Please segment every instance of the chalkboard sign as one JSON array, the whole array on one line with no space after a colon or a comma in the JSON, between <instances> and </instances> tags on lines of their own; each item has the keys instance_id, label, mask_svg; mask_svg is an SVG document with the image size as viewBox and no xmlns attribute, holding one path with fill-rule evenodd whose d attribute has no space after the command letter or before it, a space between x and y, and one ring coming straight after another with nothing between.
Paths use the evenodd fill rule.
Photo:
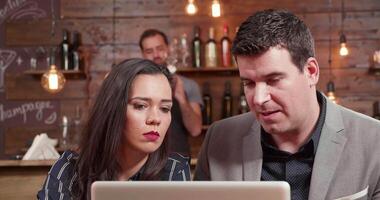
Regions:
<instances>
[{"instance_id":1,"label":"chalkboard sign","mask_svg":"<svg viewBox=\"0 0 380 200\"><path fill-rule=\"evenodd\" d=\"M59 1L53 0L2 0L0 3L0 158L2 154L4 146L4 131L9 127L20 127L41 126L58 125L60 110L60 102L51 100L23 100L11 101L6 99L4 87L6 83L4 81L5 73L12 74L18 74L37 65L47 67L46 59L49 55L47 50L51 47L33 46L12 48L5 46L5 39L4 35L6 22L21 20L37 20L45 18L51 18L52 2L55 11L59 11ZM58 12L54 15L59 16Z\"/></svg>"}]
</instances>

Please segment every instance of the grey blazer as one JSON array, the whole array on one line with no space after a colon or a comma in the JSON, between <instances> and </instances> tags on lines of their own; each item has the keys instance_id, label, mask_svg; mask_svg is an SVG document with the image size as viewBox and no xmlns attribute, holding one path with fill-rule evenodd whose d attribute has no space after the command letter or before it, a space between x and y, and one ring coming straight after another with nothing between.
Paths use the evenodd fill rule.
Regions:
<instances>
[{"instance_id":1,"label":"grey blazer","mask_svg":"<svg viewBox=\"0 0 380 200\"><path fill-rule=\"evenodd\" d=\"M338 199L380 199L380 121L355 112L335 104L327 99L326 116L326 120L323 126L314 162L310 187L309 196L309 200ZM260 125L251 113L247 113L216 122L209 128L200 153L193 180L232 181L259 181L261 177L262 161L262 152L260 136Z\"/></svg>"}]
</instances>

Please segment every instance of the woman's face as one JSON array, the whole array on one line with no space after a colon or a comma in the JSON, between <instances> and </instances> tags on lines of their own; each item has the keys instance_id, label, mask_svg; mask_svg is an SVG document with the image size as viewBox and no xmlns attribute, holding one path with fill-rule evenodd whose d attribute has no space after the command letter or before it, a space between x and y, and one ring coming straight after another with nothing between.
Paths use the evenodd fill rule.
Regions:
<instances>
[{"instance_id":1,"label":"woman's face","mask_svg":"<svg viewBox=\"0 0 380 200\"><path fill-rule=\"evenodd\" d=\"M145 74L137 75L132 83L129 95L129 98L126 111L126 123L124 133L126 144L124 147L127 152L136 152L146 154L151 153L158 149L162 143L170 124L171 120L172 92L170 85L167 79L164 75L160 74L149 75Z\"/></svg>"}]
</instances>

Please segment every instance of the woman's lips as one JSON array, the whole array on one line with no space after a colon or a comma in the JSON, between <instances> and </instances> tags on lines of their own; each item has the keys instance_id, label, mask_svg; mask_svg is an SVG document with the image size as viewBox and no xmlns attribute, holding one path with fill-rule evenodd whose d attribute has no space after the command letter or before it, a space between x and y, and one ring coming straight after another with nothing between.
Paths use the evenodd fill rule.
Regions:
<instances>
[{"instance_id":1,"label":"woman's lips","mask_svg":"<svg viewBox=\"0 0 380 200\"><path fill-rule=\"evenodd\" d=\"M152 141L153 142L159 139L160 136L158 132L152 131L150 132L148 132L143 134L145 138L149 141Z\"/></svg>"}]
</instances>

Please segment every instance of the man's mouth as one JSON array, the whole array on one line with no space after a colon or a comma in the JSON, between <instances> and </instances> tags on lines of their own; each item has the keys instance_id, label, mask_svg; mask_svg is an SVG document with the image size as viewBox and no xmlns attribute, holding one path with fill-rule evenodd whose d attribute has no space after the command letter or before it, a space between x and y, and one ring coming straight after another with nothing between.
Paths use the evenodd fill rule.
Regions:
<instances>
[{"instance_id":1,"label":"man's mouth","mask_svg":"<svg viewBox=\"0 0 380 200\"><path fill-rule=\"evenodd\" d=\"M268 116L275 113L279 112L279 110L275 110L273 111L268 111L260 112L260 114L264 116Z\"/></svg>"}]
</instances>

